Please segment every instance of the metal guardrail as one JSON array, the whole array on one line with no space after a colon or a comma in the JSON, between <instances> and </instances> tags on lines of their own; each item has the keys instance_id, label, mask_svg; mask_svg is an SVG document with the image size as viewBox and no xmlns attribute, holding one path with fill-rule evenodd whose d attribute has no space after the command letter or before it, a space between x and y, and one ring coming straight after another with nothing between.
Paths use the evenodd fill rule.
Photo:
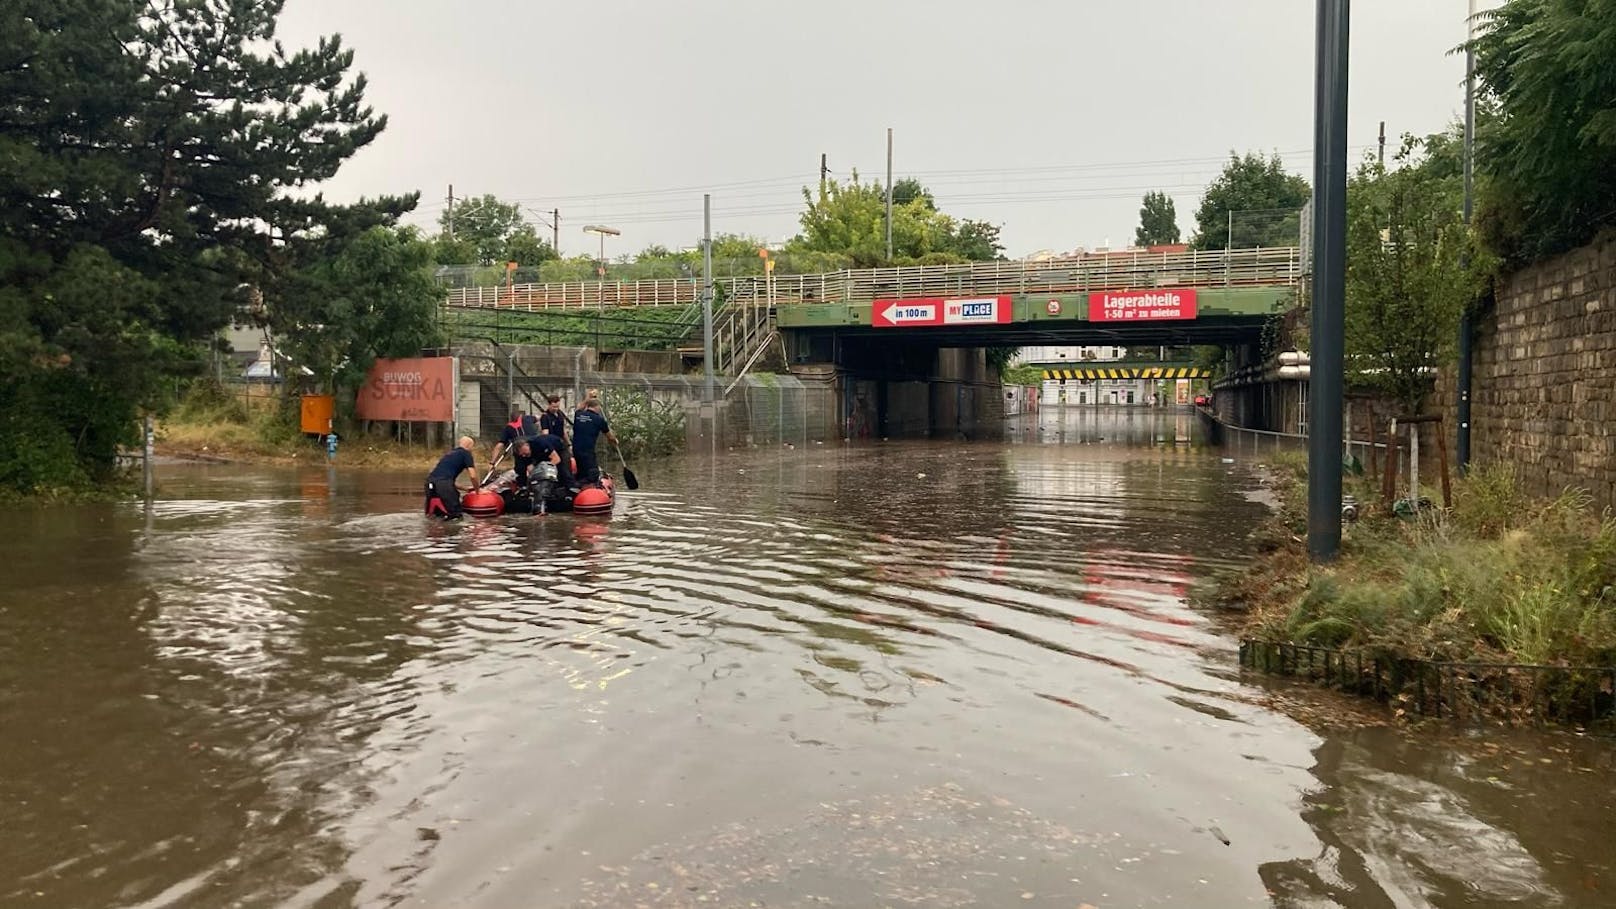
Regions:
<instances>
[{"instance_id":1,"label":"metal guardrail","mask_svg":"<svg viewBox=\"0 0 1616 909\"><path fill-rule=\"evenodd\" d=\"M1301 275L1300 249L1293 247L1267 248L1156 253L1144 252L1089 255L1032 262L993 262L849 270L818 274L773 276L770 297L776 304L815 303L868 303L876 299L1015 294L1048 294L1165 287L1228 287L1297 284ZM499 307L533 311L561 308L596 308L614 306L685 306L700 300L700 280L661 280L622 282L525 283L501 287L455 288L445 296L446 306ZM763 275L720 279L732 298L741 296L745 287L765 284Z\"/></svg>"},{"instance_id":2,"label":"metal guardrail","mask_svg":"<svg viewBox=\"0 0 1616 909\"><path fill-rule=\"evenodd\" d=\"M1248 452L1256 456L1266 452L1292 451L1306 453L1308 438L1305 434L1291 433L1246 428L1222 421L1211 410L1202 408L1200 412L1217 427L1216 431L1220 434L1219 442L1226 448L1237 455ZM1343 442L1344 452L1365 464L1370 463L1373 452L1383 455L1388 446L1384 443L1355 438L1345 438ZM1406 453L1400 452L1400 460Z\"/></svg>"}]
</instances>

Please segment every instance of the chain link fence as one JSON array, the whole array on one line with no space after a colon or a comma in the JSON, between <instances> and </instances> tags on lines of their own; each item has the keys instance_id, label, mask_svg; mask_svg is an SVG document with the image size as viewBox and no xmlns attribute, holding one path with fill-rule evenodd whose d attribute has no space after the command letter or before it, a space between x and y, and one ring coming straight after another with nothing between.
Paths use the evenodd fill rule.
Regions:
<instances>
[{"instance_id":1,"label":"chain link fence","mask_svg":"<svg viewBox=\"0 0 1616 909\"><path fill-rule=\"evenodd\" d=\"M592 393L599 397L629 456L659 456L716 444L724 448L802 445L834 437L835 393L830 384L810 385L792 375L752 374L737 380L716 378L711 409L704 408L705 378L699 374L605 371L589 368L592 352L586 348L525 347L461 352L463 386L470 383L475 389L462 392L462 407L475 407L479 434L496 437L516 410L535 413L544 410L551 395L557 396L568 415Z\"/></svg>"}]
</instances>

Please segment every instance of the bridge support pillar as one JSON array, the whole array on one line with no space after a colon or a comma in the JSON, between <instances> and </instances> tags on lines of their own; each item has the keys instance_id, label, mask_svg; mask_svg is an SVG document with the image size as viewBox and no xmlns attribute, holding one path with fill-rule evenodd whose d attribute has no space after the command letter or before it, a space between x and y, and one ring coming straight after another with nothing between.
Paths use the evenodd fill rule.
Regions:
<instances>
[{"instance_id":1,"label":"bridge support pillar","mask_svg":"<svg viewBox=\"0 0 1616 909\"><path fill-rule=\"evenodd\" d=\"M836 338L834 345L814 345L787 337L788 349L801 352L828 347L835 349L835 363L794 362L791 369L800 377L829 370L835 374L827 378L840 392L841 438L902 438L1001 439L1004 431L1004 392L998 371L987 365L985 351L977 348L941 348L922 339L895 343L895 338Z\"/></svg>"}]
</instances>

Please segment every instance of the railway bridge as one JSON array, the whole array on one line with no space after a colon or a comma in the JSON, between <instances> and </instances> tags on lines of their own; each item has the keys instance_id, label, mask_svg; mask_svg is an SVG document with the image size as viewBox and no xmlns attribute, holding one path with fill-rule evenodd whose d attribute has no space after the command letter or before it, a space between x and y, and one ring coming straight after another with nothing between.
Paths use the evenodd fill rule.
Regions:
<instances>
[{"instance_id":1,"label":"railway bridge","mask_svg":"<svg viewBox=\"0 0 1616 909\"><path fill-rule=\"evenodd\" d=\"M987 365L986 349L1036 344L1257 347L1265 324L1293 304L1304 272L1299 248L1285 247L1232 250L1098 253L1047 260L881 268L794 275L764 274L715 280L714 368L726 390L762 361L783 365L805 381L830 382L838 388L844 416L866 407L879 427L898 433L993 425L1003 405L997 374ZM556 312L644 307L682 307L689 332L681 351L692 365L702 360L701 283L697 279L618 282L537 283L449 290L444 304L451 308Z\"/></svg>"}]
</instances>

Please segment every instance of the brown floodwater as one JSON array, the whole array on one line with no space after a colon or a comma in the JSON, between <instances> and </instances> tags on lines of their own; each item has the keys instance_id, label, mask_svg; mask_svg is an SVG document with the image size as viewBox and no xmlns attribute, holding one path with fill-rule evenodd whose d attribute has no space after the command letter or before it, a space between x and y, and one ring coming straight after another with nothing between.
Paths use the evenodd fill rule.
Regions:
<instances>
[{"instance_id":1,"label":"brown floodwater","mask_svg":"<svg viewBox=\"0 0 1616 909\"><path fill-rule=\"evenodd\" d=\"M1243 536L1264 513L1255 472L1202 446L1187 415L1074 413L1017 429L1007 444L874 443L696 455L637 468L643 485L608 519L554 515L435 525L419 515L418 476L182 464L163 468L154 504L15 509L0 516L0 907L1082 906L1616 906L1616 744L1567 734L1378 727L1314 732L1271 706L1306 695L1239 675L1231 638L1185 602L1192 583L1245 559Z\"/></svg>"}]
</instances>

